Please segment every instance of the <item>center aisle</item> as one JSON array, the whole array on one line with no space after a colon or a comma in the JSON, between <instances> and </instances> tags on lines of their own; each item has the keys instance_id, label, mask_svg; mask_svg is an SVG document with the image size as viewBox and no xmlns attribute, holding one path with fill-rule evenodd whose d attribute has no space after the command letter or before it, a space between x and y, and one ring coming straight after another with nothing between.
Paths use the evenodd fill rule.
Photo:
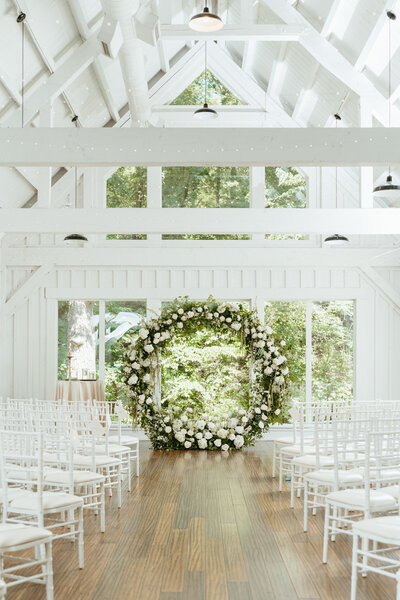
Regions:
<instances>
[{"instance_id":1,"label":"center aisle","mask_svg":"<svg viewBox=\"0 0 400 600\"><path fill-rule=\"evenodd\" d=\"M276 480L271 479L271 443L259 441L255 447L242 452L230 453L193 451L169 452L151 451L148 442L141 442L141 474L131 493L125 492L121 511L116 508L116 498L107 499L107 528L105 534L99 533L96 518L88 516L85 521L85 569L78 572L67 543L55 543L53 553L55 567L55 600L337 600L349 600L350 594L351 540L342 535L331 547L328 565L322 565L322 512L310 520L309 534L302 531L302 506L299 501L295 510L289 509L289 492L279 493ZM359 579L359 600L389 600L395 597L394 583L369 573L367 583ZM7 594L7 600L38 600L44 597L42 589L30 585Z\"/></svg>"}]
</instances>

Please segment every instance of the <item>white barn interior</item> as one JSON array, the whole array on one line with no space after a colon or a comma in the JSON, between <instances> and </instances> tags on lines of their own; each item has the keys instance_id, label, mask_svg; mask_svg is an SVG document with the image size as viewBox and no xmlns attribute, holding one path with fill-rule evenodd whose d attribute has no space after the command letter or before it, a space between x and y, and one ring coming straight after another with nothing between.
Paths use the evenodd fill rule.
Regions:
<instances>
[{"instance_id":1,"label":"white barn interior","mask_svg":"<svg viewBox=\"0 0 400 600\"><path fill-rule=\"evenodd\" d=\"M400 178L400 2L390 0L211 0L208 7L224 21L224 28L212 33L195 32L188 24L205 4L196 0L0 0L0 398L55 400L58 375L58 303L73 300L99 302L99 322L103 327L107 301L142 301L150 318L160 311L162 304L183 296L204 301L211 295L221 302L248 301L263 323L266 302L305 302L306 309L305 402L313 402L311 321L313 302L354 301L353 403L394 402L400 400L400 212L400 197L374 198L373 187L385 184L389 165L395 184ZM337 588L333 572L312 577L298 555L291 554L288 531L279 536L277 524L273 539L287 570L299 561L289 585L272 583L268 592L257 582L263 571L249 568L251 551L240 540L247 571L244 577L215 583L205 566L205 586L193 582L149 584L152 547L141 547L138 588L128 591L117 568L99 551L101 564L115 574L115 586L100 594L93 582L84 593L67 581L83 575L73 566L61 568L63 551L52 545L56 598L74 597L155 600L311 598L350 598L351 547L343 547L344 559L332 559L345 583ZM163 204L163 167L229 166L248 168L249 198L246 208L197 208ZM241 104L213 106L219 117L209 122L193 119L193 112L201 106L170 104L203 73L205 50L208 70ZM306 182L305 207L266 207L265 167L296 168ZM109 208L106 182L121 165L146 168L147 206ZM275 518L290 521L288 491L280 493L270 475L269 450L279 427L273 426L253 450L242 450L255 461L261 443L267 491L282 510ZM371 574L359 584L359 598L395 598L394 584L387 578ZM42 598L43 589L28 583L7 591L7 598ZM106 365L104 331L99 327L98 378L104 379ZM144 475L155 466L148 439L142 433ZM327 247L324 238L338 232L350 240L344 247ZM183 542L176 538L162 546L184 561ZM83 233L88 241L75 247L64 244L66 234ZM141 507L138 498L127 500L130 517ZM165 239L169 236L200 236L204 239ZM398 19L388 23L387 11L397 12ZM87 568L93 559L85 539ZM135 578L135 569L126 567L126 578ZM27 15L22 24L16 20L21 11ZM160 560L165 574L173 568ZM109 239L126 235L140 239ZM392 46L387 52L389 26ZM304 536L297 522L293 530ZM225 239L239 234L247 239ZM173 531L186 530L178 524Z\"/></svg>"}]
</instances>

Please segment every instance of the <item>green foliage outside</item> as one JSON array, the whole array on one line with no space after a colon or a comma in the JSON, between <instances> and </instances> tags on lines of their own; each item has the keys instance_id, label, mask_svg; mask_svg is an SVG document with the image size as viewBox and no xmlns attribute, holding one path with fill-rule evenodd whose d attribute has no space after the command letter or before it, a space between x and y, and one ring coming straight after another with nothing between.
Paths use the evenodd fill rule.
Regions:
<instances>
[{"instance_id":1,"label":"green foliage outside","mask_svg":"<svg viewBox=\"0 0 400 600\"><path fill-rule=\"evenodd\" d=\"M312 400L330 400L351 399L353 395L353 361L354 301L312 302ZM289 370L288 379L289 397L296 400L305 400L306 372L306 302L294 302L271 302L266 304L265 311L265 322L272 327L278 338L286 341L285 353Z\"/></svg>"},{"instance_id":2,"label":"green foliage outside","mask_svg":"<svg viewBox=\"0 0 400 600\"><path fill-rule=\"evenodd\" d=\"M277 167L265 167L266 208L303 208L307 207L307 182L300 172L291 167L287 168ZM296 234L285 234L284 232L277 234L267 234L265 239L272 240L303 240L308 239L308 235Z\"/></svg>"},{"instance_id":3,"label":"green foliage outside","mask_svg":"<svg viewBox=\"0 0 400 600\"><path fill-rule=\"evenodd\" d=\"M162 352L161 370L162 374L162 400L171 406L181 407L183 411L187 407L192 408L194 417L205 413L217 417L225 413L232 414L240 407L248 409L249 383L249 366L245 350L238 336L232 335L232 332L217 332L211 327L204 327L192 332L189 337L186 333L176 335Z\"/></svg>"},{"instance_id":4,"label":"green foliage outside","mask_svg":"<svg viewBox=\"0 0 400 600\"><path fill-rule=\"evenodd\" d=\"M205 75L207 78L207 102L210 106L233 105L242 105L243 103L227 88L215 77L210 70L205 71L197 78L176 98L169 104L173 105L188 106L202 105L204 102Z\"/></svg>"},{"instance_id":5,"label":"green foliage outside","mask_svg":"<svg viewBox=\"0 0 400 600\"><path fill-rule=\"evenodd\" d=\"M147 169L143 167L119 167L107 181L106 195L107 199L106 203L108 208L143 208L147 206ZM147 235L137 234L109 234L106 239L113 240L141 240L146 239Z\"/></svg>"},{"instance_id":6,"label":"green foliage outside","mask_svg":"<svg viewBox=\"0 0 400 600\"><path fill-rule=\"evenodd\" d=\"M289 373L287 377L287 383L289 392L287 397L300 401L305 399L306 370L306 306L304 302L268 302L265 306L265 323L271 327L279 340L285 340L286 344L285 351Z\"/></svg>"},{"instance_id":7,"label":"green foliage outside","mask_svg":"<svg viewBox=\"0 0 400 600\"><path fill-rule=\"evenodd\" d=\"M354 301L335 301L333 302L314 302L312 320L312 349L313 353L312 368L312 395L314 400L321 400L325 399L336 400L353 397L353 378L354 310Z\"/></svg>"}]
</instances>

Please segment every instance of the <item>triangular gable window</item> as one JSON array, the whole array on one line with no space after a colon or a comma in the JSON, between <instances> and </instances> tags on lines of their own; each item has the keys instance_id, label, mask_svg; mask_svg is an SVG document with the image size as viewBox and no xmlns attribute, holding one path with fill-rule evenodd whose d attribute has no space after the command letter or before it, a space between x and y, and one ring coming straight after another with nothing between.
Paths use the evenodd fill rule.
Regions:
<instances>
[{"instance_id":1,"label":"triangular gable window","mask_svg":"<svg viewBox=\"0 0 400 600\"><path fill-rule=\"evenodd\" d=\"M227 88L211 71L207 70L207 101L210 106L227 105L243 105L244 103ZM203 71L181 94L170 103L172 105L190 105L196 106L204 104L204 87L205 71Z\"/></svg>"}]
</instances>

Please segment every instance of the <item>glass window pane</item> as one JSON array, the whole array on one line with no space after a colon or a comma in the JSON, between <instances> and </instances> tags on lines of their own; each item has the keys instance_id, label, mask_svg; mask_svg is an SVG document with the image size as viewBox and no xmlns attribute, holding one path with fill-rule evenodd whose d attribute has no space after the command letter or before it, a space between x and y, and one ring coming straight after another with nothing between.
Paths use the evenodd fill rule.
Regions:
<instances>
[{"instance_id":1,"label":"glass window pane","mask_svg":"<svg viewBox=\"0 0 400 600\"><path fill-rule=\"evenodd\" d=\"M142 320L146 314L146 301L107 301L105 305L105 386L106 398L111 401L126 400L126 387L122 380L123 376L124 360L123 361L124 344L127 340L127 335L139 329Z\"/></svg>"},{"instance_id":2,"label":"glass window pane","mask_svg":"<svg viewBox=\"0 0 400 600\"><path fill-rule=\"evenodd\" d=\"M353 397L353 387L354 307L354 301L331 301L327 302L314 302L312 317L312 394L313 400L336 400Z\"/></svg>"},{"instance_id":3,"label":"glass window pane","mask_svg":"<svg viewBox=\"0 0 400 600\"><path fill-rule=\"evenodd\" d=\"M162 194L163 198L162 203L163 207L172 208L178 207L191 208L225 208L248 207L250 190L249 171L248 167L162 167Z\"/></svg>"},{"instance_id":4,"label":"glass window pane","mask_svg":"<svg viewBox=\"0 0 400 600\"><path fill-rule=\"evenodd\" d=\"M69 364L68 355L71 355L71 378L78 379L94 378L98 372L98 316L99 302L73 300L58 302L58 380L68 379L69 373Z\"/></svg>"},{"instance_id":5,"label":"glass window pane","mask_svg":"<svg viewBox=\"0 0 400 600\"><path fill-rule=\"evenodd\" d=\"M171 102L171 105L203 105L205 98L204 94L205 76L207 76L207 101L210 106L221 105L238 105L243 104L221 81L217 79L211 71L207 70L202 73L177 97Z\"/></svg>"},{"instance_id":6,"label":"glass window pane","mask_svg":"<svg viewBox=\"0 0 400 600\"><path fill-rule=\"evenodd\" d=\"M106 204L107 208L143 208L147 206L147 169L143 167L129 167L121 167L115 171L107 181L106 195L107 199ZM148 237L143 234L114 234L111 233L106 236L106 240L144 240Z\"/></svg>"},{"instance_id":7,"label":"glass window pane","mask_svg":"<svg viewBox=\"0 0 400 600\"><path fill-rule=\"evenodd\" d=\"M305 400L306 380L306 306L305 302L297 301L283 302L285 301L274 301L266 303L265 308L265 323L271 327L279 340L284 340L286 344L284 355L286 356L289 373L288 377L289 395L292 399L299 401Z\"/></svg>"},{"instance_id":8,"label":"glass window pane","mask_svg":"<svg viewBox=\"0 0 400 600\"><path fill-rule=\"evenodd\" d=\"M265 178L266 208L305 208L307 205L307 181L303 175L297 170L291 167L287 168L281 167L265 167ZM275 234L267 234L265 239L272 240L306 240L310 237L305 234L286 234L284 232Z\"/></svg>"}]
</instances>

